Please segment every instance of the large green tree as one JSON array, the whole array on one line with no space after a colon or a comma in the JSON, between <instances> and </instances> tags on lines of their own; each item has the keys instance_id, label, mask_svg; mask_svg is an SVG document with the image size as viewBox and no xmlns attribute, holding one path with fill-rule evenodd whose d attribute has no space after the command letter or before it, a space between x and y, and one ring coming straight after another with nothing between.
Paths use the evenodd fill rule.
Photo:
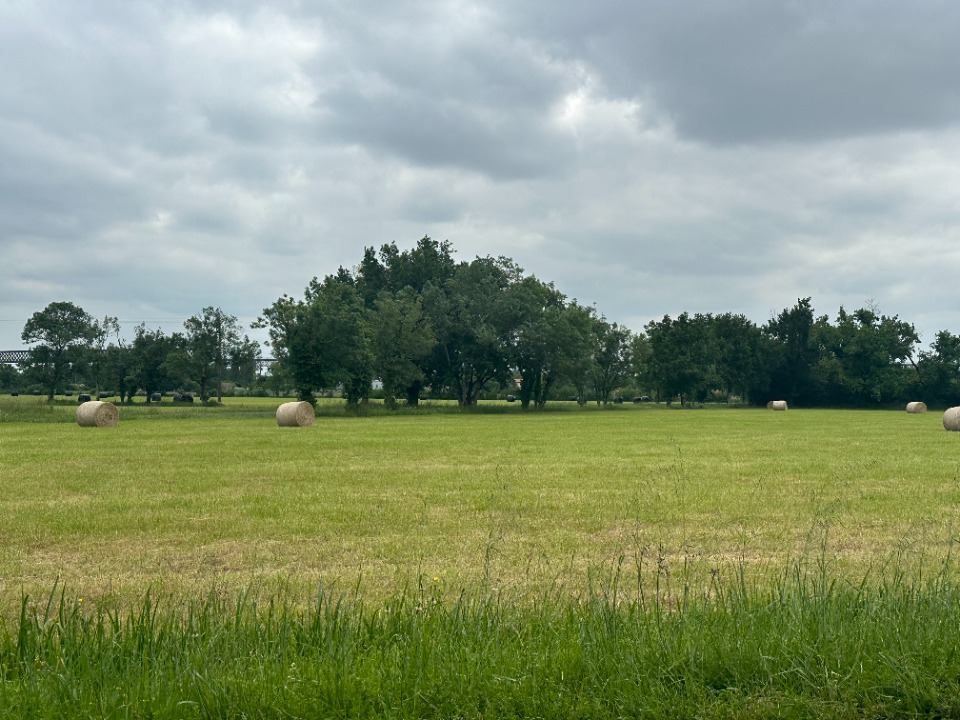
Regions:
<instances>
[{"instance_id":1,"label":"large green tree","mask_svg":"<svg viewBox=\"0 0 960 720\"><path fill-rule=\"evenodd\" d=\"M595 317L593 325L592 351L592 373L594 390L597 404L607 404L612 398L614 391L626 384L632 375L633 365L632 353L633 335L629 329L616 323L611 323L602 317Z\"/></svg>"},{"instance_id":2,"label":"large green tree","mask_svg":"<svg viewBox=\"0 0 960 720\"><path fill-rule=\"evenodd\" d=\"M477 257L473 261L460 263L452 276L442 286L428 285L424 292L424 307L431 319L437 342L428 364L430 384L434 387L445 387L456 397L461 407L475 407L482 389L490 382L506 383L511 374L508 352L509 335L514 331L517 321L516 310L507 293L508 288L522 277L522 270L507 258Z\"/></svg>"},{"instance_id":3,"label":"large green tree","mask_svg":"<svg viewBox=\"0 0 960 720\"><path fill-rule=\"evenodd\" d=\"M916 365L916 369L923 396L930 403L946 406L955 406L960 404L960 335L955 335L946 330L938 332L929 350L921 351Z\"/></svg>"},{"instance_id":4,"label":"large green tree","mask_svg":"<svg viewBox=\"0 0 960 720\"><path fill-rule=\"evenodd\" d=\"M145 391L147 403L151 402L153 395L171 387L174 383L170 368L167 364L168 359L177 347L177 338L166 336L160 329L149 330L144 323L136 327L131 350L133 366L133 372L137 385Z\"/></svg>"},{"instance_id":5,"label":"large green tree","mask_svg":"<svg viewBox=\"0 0 960 720\"><path fill-rule=\"evenodd\" d=\"M279 370L287 374L296 387L301 399L314 402L314 391L341 385L349 403L355 403L368 396L372 377L373 357L370 347L370 332L367 312L362 298L347 276L329 276L321 283L315 277L306 289L303 301L285 295L265 309L256 326L268 329L274 356L281 366Z\"/></svg>"},{"instance_id":6,"label":"large green tree","mask_svg":"<svg viewBox=\"0 0 960 720\"><path fill-rule=\"evenodd\" d=\"M760 328L744 316L730 313L714 316L709 316L712 329L712 349L716 353L714 367L717 380L728 398L732 395L737 395L745 402L750 402L752 395L766 392L769 382L768 374L769 362L769 347Z\"/></svg>"},{"instance_id":7,"label":"large green tree","mask_svg":"<svg viewBox=\"0 0 960 720\"><path fill-rule=\"evenodd\" d=\"M432 325L423 310L423 298L409 285L395 293L385 289L381 291L374 305L370 320L371 347L375 372L382 382L387 403L393 405L397 397L403 397L409 406L417 405L426 379L425 362L429 358L436 343Z\"/></svg>"},{"instance_id":8,"label":"large green tree","mask_svg":"<svg viewBox=\"0 0 960 720\"><path fill-rule=\"evenodd\" d=\"M835 359L829 378L832 382L824 382L829 404L846 405L872 405L904 400L911 383L916 381L916 374L912 366L914 350L918 337L912 325L897 318L880 315L874 307L861 308L849 314L841 306L836 323L829 334L825 349Z\"/></svg>"},{"instance_id":9,"label":"large green tree","mask_svg":"<svg viewBox=\"0 0 960 720\"><path fill-rule=\"evenodd\" d=\"M567 303L566 298L551 285L529 275L513 284L508 291L508 302L512 304L511 331L508 335L508 358L521 380L519 395L522 408L527 409L532 404L537 408L543 408L553 387L564 380L574 384L588 372L592 338L589 312L574 303Z\"/></svg>"},{"instance_id":10,"label":"large green tree","mask_svg":"<svg viewBox=\"0 0 960 720\"><path fill-rule=\"evenodd\" d=\"M17 369L7 364L0 364L0 391L6 392L15 391L18 387L21 380L21 376Z\"/></svg>"},{"instance_id":11,"label":"large green tree","mask_svg":"<svg viewBox=\"0 0 960 720\"><path fill-rule=\"evenodd\" d=\"M167 367L184 379L195 381L199 385L201 400L205 402L209 399L211 386L216 389L216 398L218 402L222 400L222 386L230 359L254 351L255 345L242 333L242 329L236 317L227 314L218 307L205 307L199 315L192 316L184 322L183 342L180 348L171 353L167 361Z\"/></svg>"},{"instance_id":12,"label":"large green tree","mask_svg":"<svg viewBox=\"0 0 960 720\"><path fill-rule=\"evenodd\" d=\"M94 340L96 333L96 324L93 318L81 308L70 302L53 302L42 310L34 313L25 324L21 336L25 343L32 345L28 366L32 375L47 388L48 400L52 401L58 388L70 376L73 361L81 361L82 352Z\"/></svg>"},{"instance_id":13,"label":"large green tree","mask_svg":"<svg viewBox=\"0 0 960 720\"><path fill-rule=\"evenodd\" d=\"M718 350L712 316L700 314L692 316L682 312L675 320L666 314L661 320L648 323L645 329L652 356L648 363L649 376L660 397L670 402L678 397L682 405L691 400L702 402L707 398L709 391L717 388L721 381L717 373Z\"/></svg>"},{"instance_id":14,"label":"large green tree","mask_svg":"<svg viewBox=\"0 0 960 720\"><path fill-rule=\"evenodd\" d=\"M446 307L445 299L446 285L454 275L457 267L450 242L438 242L425 235L413 249L400 251L394 243L382 245L378 253L371 246L365 249L363 257L354 274L354 285L372 315L372 320L377 370L386 385L393 385L398 378L407 377L407 384L402 388L394 388L388 395L404 396L408 404L416 406L427 382L442 385L437 379L444 376L442 354L431 352L423 353L423 340L429 337L437 338L437 312L438 307ZM413 349L400 360L400 354L387 347L384 342L392 332L379 317L382 312L388 314L400 311L404 319L394 339L398 345Z\"/></svg>"},{"instance_id":15,"label":"large green tree","mask_svg":"<svg viewBox=\"0 0 960 720\"><path fill-rule=\"evenodd\" d=\"M810 296L798 300L795 306L784 310L764 326L764 333L771 341L770 375L769 394L770 398L787 400L791 404L816 404L823 395L818 386L819 380L817 368L825 351L825 344L821 339L828 324L826 317L815 318ZM762 402L764 398L754 398Z\"/></svg>"}]
</instances>

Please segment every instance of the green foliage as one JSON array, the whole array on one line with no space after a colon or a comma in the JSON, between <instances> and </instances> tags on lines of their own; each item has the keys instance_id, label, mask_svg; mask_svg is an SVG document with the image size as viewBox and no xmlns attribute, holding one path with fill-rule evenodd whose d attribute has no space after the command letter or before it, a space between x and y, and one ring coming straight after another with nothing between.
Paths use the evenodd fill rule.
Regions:
<instances>
[{"instance_id":1,"label":"green foliage","mask_svg":"<svg viewBox=\"0 0 960 720\"><path fill-rule=\"evenodd\" d=\"M398 293L408 288L418 295L423 295L429 286L441 287L453 276L456 268L452 245L448 242L438 242L425 235L412 250L400 251L394 243L382 245L378 255L372 247L365 248L364 255L355 274L355 284L367 306L372 308L382 292Z\"/></svg>"},{"instance_id":2,"label":"green foliage","mask_svg":"<svg viewBox=\"0 0 960 720\"><path fill-rule=\"evenodd\" d=\"M627 328L614 323L608 323L604 318L595 318L593 325L593 349L591 366L593 385L598 403L607 403L616 389L627 382L633 367L633 361L631 356L632 346L632 334Z\"/></svg>"},{"instance_id":3,"label":"green foliage","mask_svg":"<svg viewBox=\"0 0 960 720\"><path fill-rule=\"evenodd\" d=\"M383 289L376 299L371 317L371 349L377 374L383 385L385 396L391 404L398 397L404 397L410 405L416 405L427 375L422 367L437 343L431 323L424 313L422 298L409 285L395 293Z\"/></svg>"},{"instance_id":4,"label":"green foliage","mask_svg":"<svg viewBox=\"0 0 960 720\"><path fill-rule=\"evenodd\" d=\"M94 319L79 307L69 302L53 302L42 310L34 313L24 326L21 337L25 343L36 345L31 350L26 372L47 388L48 400L52 401L56 392L68 378L72 369L72 363L81 359L84 349L93 342L97 331Z\"/></svg>"},{"instance_id":5,"label":"green foliage","mask_svg":"<svg viewBox=\"0 0 960 720\"><path fill-rule=\"evenodd\" d=\"M645 354L641 377L655 388L658 395L668 401L678 397L682 405L687 399L702 403L714 392L726 398L736 395L744 399L766 393L772 346L764 338L759 328L743 316L727 313L722 315L700 314L691 317L684 312L674 320L667 316L646 326L646 336L640 351Z\"/></svg>"},{"instance_id":6,"label":"green foliage","mask_svg":"<svg viewBox=\"0 0 960 720\"><path fill-rule=\"evenodd\" d=\"M22 380L21 375L14 366L6 364L0 364L0 392L9 392L19 390L20 384Z\"/></svg>"},{"instance_id":7,"label":"green foliage","mask_svg":"<svg viewBox=\"0 0 960 720\"><path fill-rule=\"evenodd\" d=\"M918 339L913 327L897 318L878 315L873 308L863 308L848 314L841 306L836 325L823 333L825 353L836 360L837 369L823 392L847 405L861 405L878 404L904 398L916 377L915 371L904 363L912 359L913 349Z\"/></svg>"},{"instance_id":8,"label":"green foliage","mask_svg":"<svg viewBox=\"0 0 960 720\"><path fill-rule=\"evenodd\" d=\"M395 718L610 717L953 717L960 708L960 601L951 564L928 577L903 575L895 564L881 571L876 583L849 582L815 558L798 561L770 585L750 585L737 573L717 575L708 594L681 592L674 597L638 594L624 600L620 587L633 584L618 566L579 600L548 594L524 599L481 588L446 602L435 578L421 577L419 583L376 607L344 599L323 587L309 604L282 588L269 592L252 588L233 598L214 591L199 600L184 600L150 592L128 609L95 606L56 587L40 602L24 596L17 621L0 626L0 705L6 717L306 717Z\"/></svg>"},{"instance_id":9,"label":"green foliage","mask_svg":"<svg viewBox=\"0 0 960 720\"><path fill-rule=\"evenodd\" d=\"M873 305L848 313L841 306L835 326L824 316L815 320L809 298L804 298L792 309L783 312L766 326L765 332L772 341L769 395L786 399L796 405L873 406L905 402L923 383L914 359L918 337L913 326L897 318L880 315ZM927 387L932 399L939 394L936 387Z\"/></svg>"},{"instance_id":10,"label":"green foliage","mask_svg":"<svg viewBox=\"0 0 960 720\"><path fill-rule=\"evenodd\" d=\"M793 308L784 310L775 318L768 322L764 329L766 335L773 340L773 357L770 369L770 396L785 399L792 405L814 404L818 398L815 371L820 359L815 325L822 331L828 324L825 316L815 321L810 297L800 299Z\"/></svg>"},{"instance_id":11,"label":"green foliage","mask_svg":"<svg viewBox=\"0 0 960 720\"><path fill-rule=\"evenodd\" d=\"M141 328L131 348L119 339L115 317L96 322L70 303L53 303L25 326L24 341L37 343L21 381L46 388L51 399L70 376L96 389L107 385L128 402L136 390L196 384L205 399L215 383L219 400L224 381L279 393L295 387L301 398L312 401L316 393L341 394L354 405L370 398L372 380L381 379L388 404L400 399L415 407L422 397L456 399L462 408L475 407L480 399L516 393L523 408L543 408L556 387L571 388L582 403L589 394L603 405L637 392L673 402L739 401L762 405L769 399L786 399L792 407L890 407L921 398L933 406L960 404L960 340L944 330L928 350L917 351L918 335L910 323L880 314L874 303L849 313L841 306L835 323L814 313L810 297L802 298L760 327L740 314L681 314L648 323L640 335L567 298L554 286L525 273L508 257L478 257L468 262L454 261L452 244L424 237L411 249L401 251L394 243L365 248L359 265L312 281L301 301L283 294L253 326L269 329L275 362L268 378L257 378L258 346L241 333L235 318L212 306L186 321L184 333L165 338ZM106 340L117 333L115 346Z\"/></svg>"},{"instance_id":12,"label":"green foliage","mask_svg":"<svg viewBox=\"0 0 960 720\"><path fill-rule=\"evenodd\" d=\"M384 244L378 254L371 246L365 249L363 258L351 280L370 311L374 371L383 383L391 403L398 397L404 397L408 406L418 405L428 377L432 379L438 390L443 383L437 365L441 356L436 354L438 318L424 298L437 296L454 273L456 265L449 242L437 242L425 235L410 251L400 251L395 244Z\"/></svg>"},{"instance_id":13,"label":"green foliage","mask_svg":"<svg viewBox=\"0 0 960 720\"><path fill-rule=\"evenodd\" d=\"M917 366L919 388L924 397L929 397L931 402L946 407L960 405L960 336L954 335L947 331L941 331L937 335L929 351L921 352Z\"/></svg>"},{"instance_id":14,"label":"green foliage","mask_svg":"<svg viewBox=\"0 0 960 720\"><path fill-rule=\"evenodd\" d=\"M519 390L521 405L525 410L532 403L538 410L544 407L554 386L565 381L581 387L591 368L594 322L592 311L573 302L567 303L565 297L551 285L542 282L531 276L523 279L511 286L509 299L515 306L514 331L508 335L508 359L522 381Z\"/></svg>"},{"instance_id":15,"label":"green foliage","mask_svg":"<svg viewBox=\"0 0 960 720\"><path fill-rule=\"evenodd\" d=\"M239 365L254 364L259 351L257 345L241 334L241 328L235 316L228 315L219 308L205 307L200 315L188 318L184 323L185 332L182 337L173 338L173 347L162 364L166 371L181 381L195 381L199 385L201 400L205 402L209 399L211 383L216 388L216 401L222 400L222 383L227 377L228 363L232 361ZM144 334L143 344L148 345L151 340Z\"/></svg>"},{"instance_id":16,"label":"green foliage","mask_svg":"<svg viewBox=\"0 0 960 720\"><path fill-rule=\"evenodd\" d=\"M144 323L135 328L135 335L131 349L134 376L138 387L143 388L148 400L155 393L173 389L176 385L176 381L167 364L169 358L176 348L179 340L182 336L167 337L160 329L152 331L147 329Z\"/></svg>"},{"instance_id":17,"label":"green foliage","mask_svg":"<svg viewBox=\"0 0 960 720\"><path fill-rule=\"evenodd\" d=\"M769 349L764 340L761 329L742 315L725 314L712 317L712 328L716 350L716 360L715 373L718 381L715 387L728 396L737 395L745 401L756 395L763 395L768 390L769 378L767 372L769 360Z\"/></svg>"},{"instance_id":18,"label":"green foliage","mask_svg":"<svg viewBox=\"0 0 960 720\"><path fill-rule=\"evenodd\" d=\"M506 258L479 258L457 265L453 275L442 287L430 286L425 293L424 306L432 320L437 342L430 362L428 380L433 387L449 389L462 407L474 407L485 385L490 382L506 383L512 374L506 350L510 334L515 330L517 319L515 306L511 302L508 289L522 278L522 270Z\"/></svg>"},{"instance_id":19,"label":"green foliage","mask_svg":"<svg viewBox=\"0 0 960 720\"><path fill-rule=\"evenodd\" d=\"M367 313L361 297L349 278L330 276L320 283L315 277L305 291L304 300L298 301L285 295L264 311L258 326L268 328L275 357L298 390L300 398L312 402L314 391L342 385L346 396L354 403L368 396L372 378L373 358L370 349L370 332Z\"/></svg>"},{"instance_id":20,"label":"green foliage","mask_svg":"<svg viewBox=\"0 0 960 720\"><path fill-rule=\"evenodd\" d=\"M649 323L645 329L652 356L648 364L651 382L658 388L660 396L669 402L678 396L682 405L688 400L704 402L710 389L717 387L720 380L717 370L718 343L711 316L698 314L692 318L686 313L682 313L675 321L666 315L661 321Z\"/></svg>"}]
</instances>

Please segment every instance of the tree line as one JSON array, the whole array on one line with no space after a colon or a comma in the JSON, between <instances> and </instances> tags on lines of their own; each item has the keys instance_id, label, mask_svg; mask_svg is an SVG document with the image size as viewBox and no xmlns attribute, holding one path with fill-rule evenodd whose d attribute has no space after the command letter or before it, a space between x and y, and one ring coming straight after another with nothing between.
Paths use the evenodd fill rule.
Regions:
<instances>
[{"instance_id":1,"label":"tree line","mask_svg":"<svg viewBox=\"0 0 960 720\"><path fill-rule=\"evenodd\" d=\"M842 306L833 322L825 315L816 317L808 296L759 327L741 315L680 314L675 320L668 316L647 325L643 343L648 354L642 372L661 396L701 401L735 395L760 405L771 399L783 399L798 406L865 407L889 406L915 399L942 406L960 403L960 338L941 330L928 350L920 350L918 334L911 323L883 314L872 304L849 313Z\"/></svg>"},{"instance_id":2,"label":"tree line","mask_svg":"<svg viewBox=\"0 0 960 720\"><path fill-rule=\"evenodd\" d=\"M310 282L301 297L284 295L264 310L253 327L266 330L274 359L267 381L311 401L319 391L339 388L350 405L367 400L377 379L387 404L417 405L423 396L453 398L463 407L475 406L485 392L510 393L525 408L541 408L551 399L572 397L604 403L640 396L681 404L731 400L759 404L778 398L800 406L886 406L919 398L932 405L960 404L960 337L943 330L925 351L912 324L884 315L873 304L850 313L841 307L835 320L815 315L808 296L762 325L733 313L664 316L635 333L522 270L510 258L486 256L457 262L451 244L425 237L406 251L392 243L366 248L358 265ZM121 343L115 318L96 321L68 303L55 303L29 320L21 337L34 347L25 370L42 379L51 394L69 371L79 372L97 385L109 382L131 395L191 380L204 398L225 379L253 383L259 348L242 333L237 319L211 307L186 322L183 332L167 336L140 325L131 343Z\"/></svg>"},{"instance_id":3,"label":"tree line","mask_svg":"<svg viewBox=\"0 0 960 720\"><path fill-rule=\"evenodd\" d=\"M218 308L208 307L184 321L184 330L167 335L161 331L148 329L145 324L138 325L131 340L121 337L119 321L114 317L94 318L72 302L54 302L28 319L20 336L24 342L33 346L19 376L8 367L0 381L7 387L25 383L43 388L49 400L73 383L86 387L97 394L106 387L122 401L130 402L138 391L144 391L148 402L157 393L188 386L198 388L202 400L222 399L223 382L252 383L260 353L259 345L244 335L237 319Z\"/></svg>"}]
</instances>

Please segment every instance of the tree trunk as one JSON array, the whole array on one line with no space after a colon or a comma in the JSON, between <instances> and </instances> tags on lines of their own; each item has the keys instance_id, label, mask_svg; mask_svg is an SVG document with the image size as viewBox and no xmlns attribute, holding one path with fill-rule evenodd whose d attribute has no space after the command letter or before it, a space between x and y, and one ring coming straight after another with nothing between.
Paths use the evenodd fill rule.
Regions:
<instances>
[{"instance_id":1,"label":"tree trunk","mask_svg":"<svg viewBox=\"0 0 960 720\"><path fill-rule=\"evenodd\" d=\"M408 406L415 407L419 406L419 398L422 388L422 384L419 380L407 386L406 391L406 402Z\"/></svg>"}]
</instances>

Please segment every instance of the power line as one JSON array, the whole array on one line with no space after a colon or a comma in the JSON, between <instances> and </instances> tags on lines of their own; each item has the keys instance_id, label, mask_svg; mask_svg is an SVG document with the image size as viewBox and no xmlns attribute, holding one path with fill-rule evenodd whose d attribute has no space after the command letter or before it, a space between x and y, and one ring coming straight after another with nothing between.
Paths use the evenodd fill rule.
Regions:
<instances>
[{"instance_id":1,"label":"power line","mask_svg":"<svg viewBox=\"0 0 960 720\"><path fill-rule=\"evenodd\" d=\"M117 322L124 323L166 323L175 322L180 323L184 322L187 318L146 318L144 319L118 319ZM25 319L14 319L0 318L0 323L24 323ZM254 321L258 319L257 317L237 317L237 320L241 322Z\"/></svg>"}]
</instances>

